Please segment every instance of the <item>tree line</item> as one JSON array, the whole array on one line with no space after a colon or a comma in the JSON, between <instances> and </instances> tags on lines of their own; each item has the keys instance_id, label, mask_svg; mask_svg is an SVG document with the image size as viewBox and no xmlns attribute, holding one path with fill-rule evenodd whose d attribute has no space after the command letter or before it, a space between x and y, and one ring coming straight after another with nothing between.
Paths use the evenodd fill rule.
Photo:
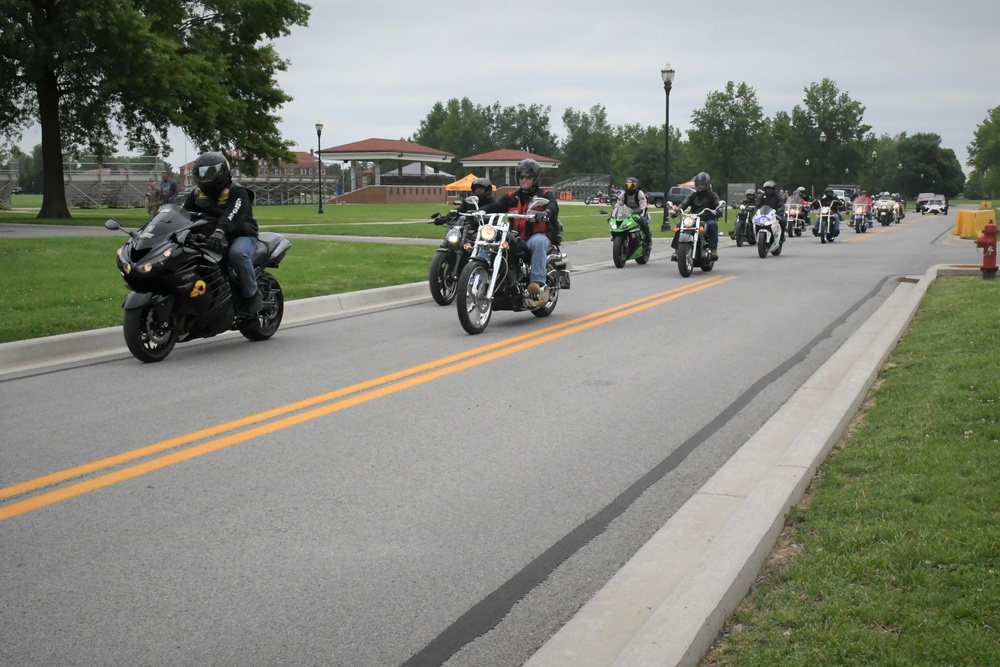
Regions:
<instances>
[{"instance_id":1,"label":"tree line","mask_svg":"<svg viewBox=\"0 0 1000 667\"><path fill-rule=\"evenodd\" d=\"M675 126L670 127L669 173L665 173L665 138L663 126L610 125L604 105L597 104L584 112L569 108L561 115L566 137L560 141L550 129L551 107L538 105L509 107L475 105L467 98L435 103L410 140L457 155L450 168L459 176L465 175L460 158L504 148L519 149L557 159L561 166L546 175L549 184L579 173L611 175L611 182L621 184L629 175L637 178L646 190L658 190L690 180L698 171L708 171L717 190L723 191L728 183L760 183L770 179L789 190L802 186L818 192L831 183L855 183L873 192L890 191L912 196L927 190L953 197L961 192L970 197L986 197L1000 192L1000 161L989 157L1000 150L1000 118L994 108L968 149L973 173L967 181L954 151L941 145L941 136L929 132L877 136L864 121L865 106L839 90L835 82L826 78L805 88L803 101L791 110L766 117L754 89L745 83L728 82L724 90L709 93L703 106L692 112L691 127L685 138Z\"/></svg>"},{"instance_id":2,"label":"tree line","mask_svg":"<svg viewBox=\"0 0 1000 667\"><path fill-rule=\"evenodd\" d=\"M63 190L62 167L66 156L92 155L107 160L119 146L148 155L169 154L168 128L181 128L198 149L224 150L237 159L245 173L255 174L259 160L275 162L294 160L290 142L280 136L278 111L292 99L277 85L277 75L290 65L276 51L273 40L308 22L310 6L295 0L229 0L224 3L184 0L124 4L110 0L61 0L55 3L7 3L0 41L0 133L11 138L35 122L41 128L41 144L30 154L0 154L0 168L17 159L25 186L43 191L40 218L70 217ZM537 104L509 106L474 104L466 98L436 103L420 124L413 141L464 157L500 148L517 148L559 159L561 165L554 179L570 173L607 173L616 184L633 175L649 190L688 180L699 171L709 171L720 190L726 183L775 180L783 187L816 186L848 180L874 190L899 191L909 195L931 190L952 196L963 190L971 197L1000 195L1000 111L991 109L969 147L971 175L966 183L953 150L942 147L939 135L928 133L876 136L863 121L865 107L824 79L805 88L801 105L766 118L752 86L731 83L707 96L704 106L694 111L686 138L674 127L609 124L602 104L581 112L570 108L561 115L566 137L560 140L551 129L551 107ZM669 165L665 164L666 131L669 135ZM451 171L463 175L457 162Z\"/></svg>"}]
</instances>

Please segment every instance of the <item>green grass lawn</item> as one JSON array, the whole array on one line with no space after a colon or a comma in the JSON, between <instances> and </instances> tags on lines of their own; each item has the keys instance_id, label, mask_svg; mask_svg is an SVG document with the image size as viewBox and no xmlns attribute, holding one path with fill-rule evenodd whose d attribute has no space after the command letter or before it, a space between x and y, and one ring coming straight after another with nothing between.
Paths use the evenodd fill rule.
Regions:
<instances>
[{"instance_id":1,"label":"green grass lawn","mask_svg":"<svg viewBox=\"0 0 1000 667\"><path fill-rule=\"evenodd\" d=\"M122 234L109 232L108 238L68 238L0 239L0 263L4 278L0 285L0 342L121 325L123 315L122 304L127 290L115 264L115 254L126 238ZM353 243L296 239L280 267L271 271L282 285L286 299L290 300L426 280L431 257L436 247L393 244Z\"/></svg>"},{"instance_id":2,"label":"green grass lawn","mask_svg":"<svg viewBox=\"0 0 1000 667\"><path fill-rule=\"evenodd\" d=\"M996 322L1000 282L974 278L941 279L930 287L911 326L883 370L872 396L847 437L821 467L807 501L792 511L779 547L751 593L730 620L719 642L701 664L714 666L919 665L1000 665L1000 407L1000 378L996 363Z\"/></svg>"}]
</instances>

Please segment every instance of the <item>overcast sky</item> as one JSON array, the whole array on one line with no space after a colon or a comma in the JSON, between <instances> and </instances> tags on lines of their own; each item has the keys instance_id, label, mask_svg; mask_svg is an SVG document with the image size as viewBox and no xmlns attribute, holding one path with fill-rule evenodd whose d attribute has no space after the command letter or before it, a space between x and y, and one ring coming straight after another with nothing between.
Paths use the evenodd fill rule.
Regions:
<instances>
[{"instance_id":1,"label":"overcast sky","mask_svg":"<svg viewBox=\"0 0 1000 667\"><path fill-rule=\"evenodd\" d=\"M686 132L693 111L703 106L709 93L723 90L728 80L753 87L767 117L803 104L804 89L826 77L865 108L864 120L876 135L929 132L942 136L942 146L953 149L966 172L967 147L990 108L1000 104L1000 0L785 0L678 2L671 0L557 0L539 1L367 0L360 2L314 0L309 24L277 42L278 52L291 62L278 83L293 99L279 112L281 133L300 151L316 148L315 122L323 121L323 148L371 138L399 139L412 136L435 102L467 97L475 104L508 106L537 104L551 107L550 129L564 139L562 114L568 108L583 112L598 104L605 106L610 124L663 125L665 108L660 68L669 61L677 72L670 97L670 124ZM175 152L167 158L175 168L196 156L196 151L177 130L171 134ZM21 145L29 149L40 139L29 131Z\"/></svg>"}]
</instances>

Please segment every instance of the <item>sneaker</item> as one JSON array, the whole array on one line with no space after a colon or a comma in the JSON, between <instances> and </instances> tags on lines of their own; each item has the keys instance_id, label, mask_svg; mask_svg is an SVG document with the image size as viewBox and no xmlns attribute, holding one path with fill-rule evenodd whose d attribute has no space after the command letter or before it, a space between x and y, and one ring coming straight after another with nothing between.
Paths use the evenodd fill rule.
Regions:
<instances>
[{"instance_id":1,"label":"sneaker","mask_svg":"<svg viewBox=\"0 0 1000 667\"><path fill-rule=\"evenodd\" d=\"M672 260L670 261L676 262L678 261L678 257L676 252L673 252L670 259Z\"/></svg>"},{"instance_id":2,"label":"sneaker","mask_svg":"<svg viewBox=\"0 0 1000 667\"><path fill-rule=\"evenodd\" d=\"M258 289L253 296L248 298L246 306L246 312L251 315L256 315L261 310L263 303L263 297L261 291Z\"/></svg>"},{"instance_id":3,"label":"sneaker","mask_svg":"<svg viewBox=\"0 0 1000 667\"><path fill-rule=\"evenodd\" d=\"M533 297L537 297L542 291L542 284L535 282L531 282L528 286L527 290L529 295Z\"/></svg>"},{"instance_id":4,"label":"sneaker","mask_svg":"<svg viewBox=\"0 0 1000 667\"><path fill-rule=\"evenodd\" d=\"M716 249L712 248L714 249L710 249L710 257L711 261L717 261L719 258L719 256Z\"/></svg>"}]
</instances>

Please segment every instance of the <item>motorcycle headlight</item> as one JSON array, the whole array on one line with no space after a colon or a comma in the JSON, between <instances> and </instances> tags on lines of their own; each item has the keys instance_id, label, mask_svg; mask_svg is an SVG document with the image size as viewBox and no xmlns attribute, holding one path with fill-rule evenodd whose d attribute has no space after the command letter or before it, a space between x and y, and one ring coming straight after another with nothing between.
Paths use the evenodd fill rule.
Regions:
<instances>
[{"instance_id":1,"label":"motorcycle headlight","mask_svg":"<svg viewBox=\"0 0 1000 667\"><path fill-rule=\"evenodd\" d=\"M460 231L456 229L452 228L447 233L445 239L446 243L452 246L457 246L461 242L462 236Z\"/></svg>"},{"instance_id":2,"label":"motorcycle headlight","mask_svg":"<svg viewBox=\"0 0 1000 667\"><path fill-rule=\"evenodd\" d=\"M490 242L494 240L497 236L497 232L496 228L489 224L483 226L480 230L480 238L485 241Z\"/></svg>"}]
</instances>

